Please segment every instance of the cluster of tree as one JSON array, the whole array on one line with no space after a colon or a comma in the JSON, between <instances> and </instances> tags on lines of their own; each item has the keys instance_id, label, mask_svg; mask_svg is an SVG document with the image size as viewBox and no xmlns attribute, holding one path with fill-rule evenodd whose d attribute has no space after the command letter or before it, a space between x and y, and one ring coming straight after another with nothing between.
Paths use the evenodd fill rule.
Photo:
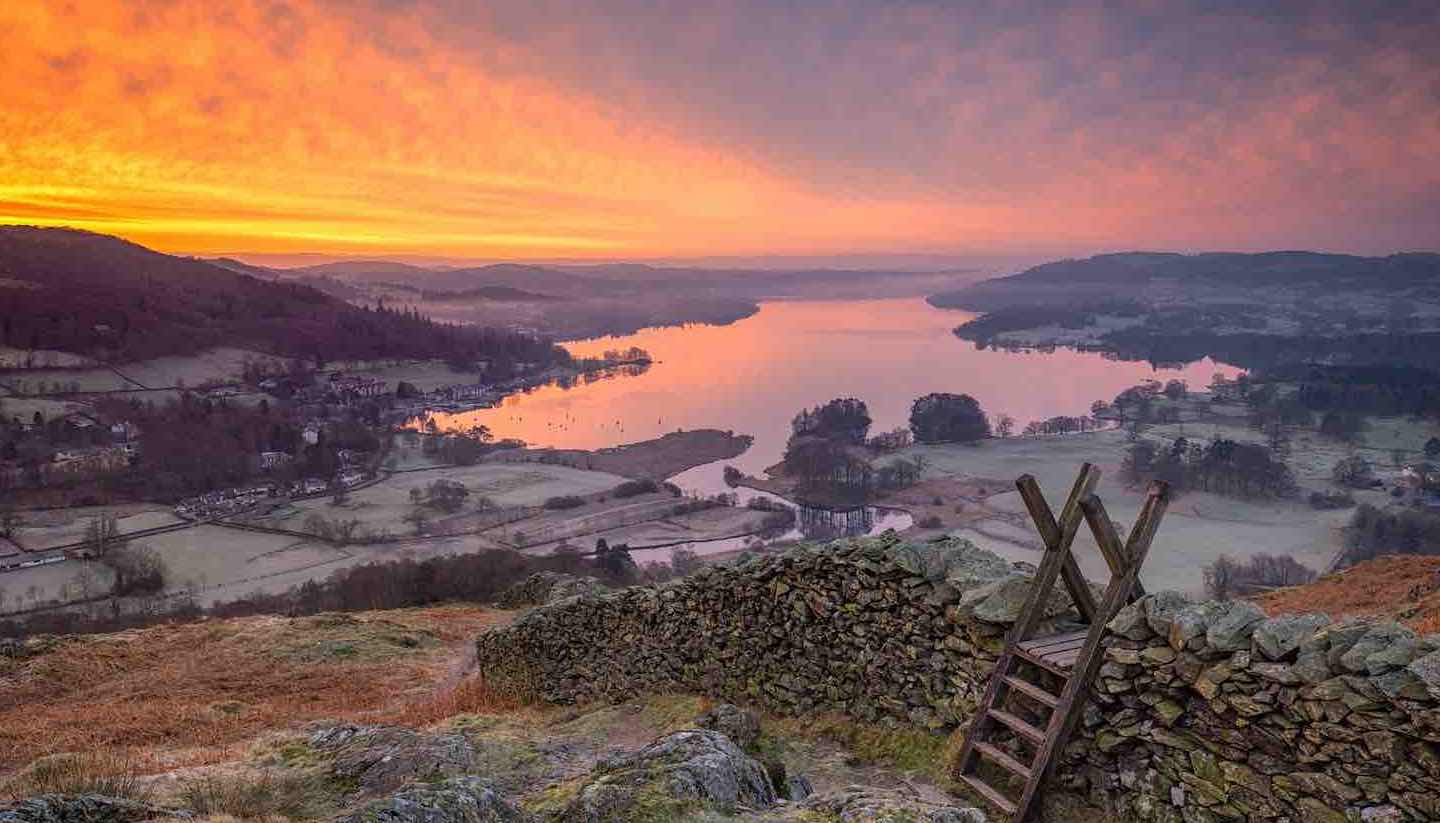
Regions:
<instances>
[{"instance_id":1,"label":"cluster of tree","mask_svg":"<svg viewBox=\"0 0 1440 823\"><path fill-rule=\"evenodd\" d=\"M71 230L0 227L0 267L9 279L38 284L40 288L0 288L0 345L24 349L55 349L117 361L194 352L223 345L238 345L271 353L320 359L370 359L394 357L453 360L471 364L482 358L501 368L515 362L565 362L569 356L551 341L509 331L437 323L411 310L356 306L301 284L263 280L198 260L160 254L116 238Z\"/></svg>"},{"instance_id":2,"label":"cluster of tree","mask_svg":"<svg viewBox=\"0 0 1440 823\"><path fill-rule=\"evenodd\" d=\"M631 555L627 544L621 544L611 547L606 539L602 538L597 540L594 552L594 561L599 570L608 578L615 581L633 581L636 576L638 569L636 564Z\"/></svg>"},{"instance_id":3,"label":"cluster of tree","mask_svg":"<svg viewBox=\"0 0 1440 823\"><path fill-rule=\"evenodd\" d=\"M916 399L912 404L909 421L914 438L918 443L974 442L987 438L991 434L989 420L977 400L968 394L932 393Z\"/></svg>"},{"instance_id":4,"label":"cluster of tree","mask_svg":"<svg viewBox=\"0 0 1440 823\"><path fill-rule=\"evenodd\" d=\"M1440 416L1440 372L1431 369L1391 365L1347 366L1307 365L1270 371L1267 376L1271 379L1297 382L1296 397L1308 408L1318 412L1346 412L1358 415L1387 415Z\"/></svg>"},{"instance_id":5,"label":"cluster of tree","mask_svg":"<svg viewBox=\"0 0 1440 823\"><path fill-rule=\"evenodd\" d=\"M1129 420L1144 422L1152 421L1156 399L1163 393L1164 384L1156 380L1148 380L1123 390L1108 404L1098 400L1091 408L1092 414L1097 416L1108 413L1114 415L1122 425Z\"/></svg>"},{"instance_id":6,"label":"cluster of tree","mask_svg":"<svg viewBox=\"0 0 1440 823\"><path fill-rule=\"evenodd\" d=\"M656 481L648 479L636 479L623 482L613 489L612 494L616 499L624 499L659 491L660 487Z\"/></svg>"},{"instance_id":7,"label":"cluster of tree","mask_svg":"<svg viewBox=\"0 0 1440 823\"><path fill-rule=\"evenodd\" d=\"M135 423L143 434L143 447L129 469L107 481L112 488L137 497L167 501L239 485L263 475L285 482L300 477L332 477L341 466L340 451L377 453L381 443L372 429L361 421L348 418L331 421L319 431L315 444L305 442L301 421L289 411L206 399L185 392L176 401L163 405L111 401L105 416ZM258 456L267 450L292 455L294 460L262 472Z\"/></svg>"},{"instance_id":8,"label":"cluster of tree","mask_svg":"<svg viewBox=\"0 0 1440 823\"><path fill-rule=\"evenodd\" d=\"M873 451L879 453L894 452L908 447L914 442L910 429L906 428L898 428L891 431L878 434L870 437L866 443L867 447Z\"/></svg>"},{"instance_id":9,"label":"cluster of tree","mask_svg":"<svg viewBox=\"0 0 1440 823\"><path fill-rule=\"evenodd\" d=\"M475 465L488 453L504 446L492 442L492 436L488 428L482 425L476 425L464 430L441 433L432 417L426 421L426 437L422 444L422 451L427 455L438 458L441 462L462 466Z\"/></svg>"},{"instance_id":10,"label":"cluster of tree","mask_svg":"<svg viewBox=\"0 0 1440 823\"><path fill-rule=\"evenodd\" d=\"M21 618L0 619L0 637L22 637L32 634L69 634L115 631L164 623L267 614L298 616L333 611L356 611L404 608L450 602L492 602L506 589L539 570L599 576L617 585L644 579L644 575L686 574L698 567L700 561L693 554L678 550L672 557L669 572L619 563L616 568L631 569L629 580L611 578L595 557L571 551L547 556L529 556L508 550L488 549L473 553L368 564L338 571L325 580L307 582L284 593L270 594L257 593L205 609L186 598L122 602L113 600L114 609L80 610L62 609Z\"/></svg>"},{"instance_id":11,"label":"cluster of tree","mask_svg":"<svg viewBox=\"0 0 1440 823\"><path fill-rule=\"evenodd\" d=\"M329 518L317 512L308 515L303 522L302 531L337 545L368 544L391 541L395 537L388 530L380 529L365 525L359 519L338 517Z\"/></svg>"},{"instance_id":12,"label":"cluster of tree","mask_svg":"<svg viewBox=\"0 0 1440 823\"><path fill-rule=\"evenodd\" d=\"M898 458L879 465L874 471L874 482L879 489L903 489L913 485L919 481L928 463L923 455L917 455L912 458Z\"/></svg>"},{"instance_id":13,"label":"cluster of tree","mask_svg":"<svg viewBox=\"0 0 1440 823\"><path fill-rule=\"evenodd\" d=\"M1098 424L1093 418L1086 416L1062 416L1052 417L1042 421L1032 421L1025 426L1022 433L1028 437L1047 435L1067 434L1094 430Z\"/></svg>"},{"instance_id":14,"label":"cluster of tree","mask_svg":"<svg viewBox=\"0 0 1440 823\"><path fill-rule=\"evenodd\" d=\"M159 553L147 544L127 544L109 552L102 558L102 562L113 572L112 596L119 597L158 593L164 589L168 575L168 568Z\"/></svg>"},{"instance_id":15,"label":"cluster of tree","mask_svg":"<svg viewBox=\"0 0 1440 823\"><path fill-rule=\"evenodd\" d=\"M613 349L605 350L602 354L602 360L612 363L637 363L650 362L652 358L648 351L638 346L632 346L625 350Z\"/></svg>"},{"instance_id":16,"label":"cluster of tree","mask_svg":"<svg viewBox=\"0 0 1440 823\"><path fill-rule=\"evenodd\" d=\"M1381 510L1370 504L1362 504L1354 511L1347 529L1344 562L1349 565L1387 554L1408 554L1431 555L1440 554L1440 513L1418 509Z\"/></svg>"},{"instance_id":17,"label":"cluster of tree","mask_svg":"<svg viewBox=\"0 0 1440 823\"><path fill-rule=\"evenodd\" d=\"M412 503L430 508L449 514L457 512L462 508L470 493L467 487L459 481L442 478L432 481L425 489L415 488L410 490L409 496Z\"/></svg>"},{"instance_id":18,"label":"cluster of tree","mask_svg":"<svg viewBox=\"0 0 1440 823\"><path fill-rule=\"evenodd\" d=\"M864 401L852 398L838 398L823 405L801 411L792 420L792 437L802 438L809 437L834 441L846 445L856 446L864 444L872 421Z\"/></svg>"},{"instance_id":19,"label":"cluster of tree","mask_svg":"<svg viewBox=\"0 0 1440 823\"><path fill-rule=\"evenodd\" d=\"M1143 305L1132 301L1117 300L1077 305L1047 306L1043 305L1007 306L990 311L956 328L953 332L960 338L973 341L982 346L989 344L998 335L1006 332L1028 330L1052 325L1067 329L1080 329L1095 326L1099 315L1130 317L1139 316L1144 310ZM946 300L945 295L935 295L928 301L941 308L963 306Z\"/></svg>"},{"instance_id":20,"label":"cluster of tree","mask_svg":"<svg viewBox=\"0 0 1440 823\"><path fill-rule=\"evenodd\" d=\"M1106 334L1098 346L1122 360L1146 361L1158 366L1187 364L1207 357L1251 370L1270 370L1325 360L1343 360L1359 364L1398 365L1428 370L1440 370L1440 332L1377 333L1337 336L1330 334L1306 334L1286 336L1255 332L1229 333L1212 331L1203 323L1189 330L1179 329L1171 317L1157 316L1147 325L1117 330Z\"/></svg>"},{"instance_id":21,"label":"cluster of tree","mask_svg":"<svg viewBox=\"0 0 1440 823\"><path fill-rule=\"evenodd\" d=\"M840 398L801 412L792 419L792 434L788 441L783 462L786 474L801 481L802 486L846 498L863 499L875 488L902 488L916 482L924 468L922 460L895 460L876 468L870 463L873 454L895 451L908 445L912 437L917 443L972 442L991 436L990 422L976 399L966 394L932 393L916 399L912 404L908 432L902 429L866 439L872 422L865 402L852 398ZM737 473L726 475L730 482L739 482Z\"/></svg>"},{"instance_id":22,"label":"cluster of tree","mask_svg":"<svg viewBox=\"0 0 1440 823\"><path fill-rule=\"evenodd\" d=\"M798 479L805 488L861 497L867 494L872 487L873 473L867 453L863 448L871 422L865 402L852 398L840 398L815 408L803 410L792 419L792 434L788 441L783 460L786 473Z\"/></svg>"},{"instance_id":23,"label":"cluster of tree","mask_svg":"<svg viewBox=\"0 0 1440 823\"><path fill-rule=\"evenodd\" d=\"M1314 414L1299 398L1296 393L1281 393L1275 384L1264 384L1247 392L1245 399L1249 409L1249 423L1252 428L1265 433L1272 448L1282 448L1282 444L1287 442L1290 430L1297 427L1308 427L1314 424Z\"/></svg>"},{"instance_id":24,"label":"cluster of tree","mask_svg":"<svg viewBox=\"0 0 1440 823\"><path fill-rule=\"evenodd\" d=\"M1253 556L1247 561L1237 561L1227 555L1222 555L1204 570L1204 582L1208 597L1219 600L1229 600L1276 588L1300 585L1311 582L1317 577L1317 573L1288 555L1271 555L1262 553Z\"/></svg>"},{"instance_id":25,"label":"cluster of tree","mask_svg":"<svg viewBox=\"0 0 1440 823\"><path fill-rule=\"evenodd\" d=\"M1179 438L1165 447L1148 440L1139 440L1131 445L1122 463L1122 477L1132 485L1156 479L1166 481L1175 490L1197 489L1239 497L1291 497L1299 490L1291 470L1264 445L1244 443L1222 438L1203 444Z\"/></svg>"},{"instance_id":26,"label":"cluster of tree","mask_svg":"<svg viewBox=\"0 0 1440 823\"><path fill-rule=\"evenodd\" d=\"M574 495L562 495L548 498L543 502L543 508L550 510L563 510L581 507L586 503L585 498Z\"/></svg>"}]
</instances>

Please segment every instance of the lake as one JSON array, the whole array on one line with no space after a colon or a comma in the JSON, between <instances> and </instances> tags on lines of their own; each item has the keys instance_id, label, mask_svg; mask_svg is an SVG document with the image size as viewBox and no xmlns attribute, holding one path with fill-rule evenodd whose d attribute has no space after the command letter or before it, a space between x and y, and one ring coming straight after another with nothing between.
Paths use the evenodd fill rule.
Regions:
<instances>
[{"instance_id":1,"label":"lake","mask_svg":"<svg viewBox=\"0 0 1440 823\"><path fill-rule=\"evenodd\" d=\"M762 303L757 314L726 326L695 325L642 330L635 334L571 342L564 345L577 356L597 356L605 350L638 346L650 352L656 362L640 374L616 374L568 388L551 385L508 397L499 407L435 416L442 429L483 424L497 437L517 437L534 446L591 449L650 439L678 429L713 428L753 435L755 444L742 456L725 462L754 474L779 461L790 432L790 420L799 410L839 397L857 397L867 402L876 433L907 425L911 401L930 392L967 393L977 398L989 415L1011 414L1020 430L1027 422L1057 415L1087 415L1090 406L1144 380L1180 378L1197 387L1207 385L1215 373L1236 375L1239 370L1204 359L1180 369L1156 369L1145 363L1110 360L1097 353L1062 350L1047 353L982 350L954 336L952 328L976 316L969 312L934 308L920 298L847 301L776 301ZM681 485L708 492L724 490L709 478L719 472L702 467L680 476Z\"/></svg>"},{"instance_id":2,"label":"lake","mask_svg":"<svg viewBox=\"0 0 1440 823\"><path fill-rule=\"evenodd\" d=\"M696 467L670 479L687 492L704 495L735 491L742 503L754 496L774 497L748 489L729 489L722 477L725 464L756 475L781 459L795 413L837 397L857 397L867 402L876 433L907 425L912 400L930 392L969 393L992 415L1010 414L1018 425L1058 415L1086 415L1094 400L1107 399L1146 379L1179 378L1203 387L1218 371L1232 377L1240 370L1207 360L1178 369L1156 369L1146 363L1117 361L1089 351L1022 352L981 350L951 332L975 314L933 307L920 298L844 301L780 300L762 303L757 314L726 326L694 325L643 330L634 334L570 342L564 345L576 356L598 356L606 350L641 346L656 359L649 369L594 375L571 386L548 385L508 397L496 408L434 416L442 430L484 425L498 438L513 437L541 447L593 449L650 439L678 429L716 428L754 436L752 448L737 458ZM795 529L778 539L821 539L838 534L871 534L912 525L909 512L873 507L838 512L800 505ZM703 555L743 548L748 538L689 545Z\"/></svg>"}]
</instances>

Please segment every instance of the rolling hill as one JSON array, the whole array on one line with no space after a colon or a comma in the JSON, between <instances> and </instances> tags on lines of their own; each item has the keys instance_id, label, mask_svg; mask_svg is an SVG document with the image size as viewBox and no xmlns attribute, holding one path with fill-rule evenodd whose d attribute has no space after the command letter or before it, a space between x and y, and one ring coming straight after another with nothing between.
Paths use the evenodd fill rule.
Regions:
<instances>
[{"instance_id":1,"label":"rolling hill","mask_svg":"<svg viewBox=\"0 0 1440 823\"><path fill-rule=\"evenodd\" d=\"M1205 253L1189 255L1173 253L1131 252L1099 255L1084 259L1057 261L1036 266L1014 275L987 280L969 287L932 296L929 301L938 307L988 311L1020 305L1069 305L1076 299L1140 299L1149 290L1176 288L1288 288L1322 286L1330 290L1381 291L1440 286L1440 253L1407 253L1375 257L1295 251L1255 253Z\"/></svg>"},{"instance_id":2,"label":"rolling hill","mask_svg":"<svg viewBox=\"0 0 1440 823\"><path fill-rule=\"evenodd\" d=\"M115 237L68 229L0 226L0 345L22 349L50 349L87 355L114 362L196 351L222 345L243 347L274 354L339 359L394 357L546 361L565 356L548 342L519 334L436 323L416 313L356 306L303 284L261 279L226 266L200 260L163 254Z\"/></svg>"}]
</instances>

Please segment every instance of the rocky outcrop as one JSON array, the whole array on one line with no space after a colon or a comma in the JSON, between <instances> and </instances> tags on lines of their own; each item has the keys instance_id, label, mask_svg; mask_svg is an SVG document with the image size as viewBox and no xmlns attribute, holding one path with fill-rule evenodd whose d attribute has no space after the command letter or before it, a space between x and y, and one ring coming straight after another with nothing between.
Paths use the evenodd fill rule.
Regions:
<instances>
[{"instance_id":1,"label":"rocky outcrop","mask_svg":"<svg viewBox=\"0 0 1440 823\"><path fill-rule=\"evenodd\" d=\"M802 808L844 823L986 823L987 818L978 809L953 805L931 803L868 787L851 786L839 791L811 797L801 804Z\"/></svg>"},{"instance_id":2,"label":"rocky outcrop","mask_svg":"<svg viewBox=\"0 0 1440 823\"><path fill-rule=\"evenodd\" d=\"M486 781L477 777L462 776L450 778L430 784L411 785L383 799L371 803L343 818L343 823L530 823L533 818L518 809L501 796L499 792Z\"/></svg>"},{"instance_id":3,"label":"rocky outcrop","mask_svg":"<svg viewBox=\"0 0 1440 823\"><path fill-rule=\"evenodd\" d=\"M188 814L138 801L100 795L74 795L44 794L7 805L0 805L0 823L133 823L158 818L186 818Z\"/></svg>"},{"instance_id":4,"label":"rocky outcrop","mask_svg":"<svg viewBox=\"0 0 1440 823\"><path fill-rule=\"evenodd\" d=\"M1162 592L1128 607L1115 619L1100 678L1058 775L1060 782L1140 819L1194 823L1229 819L1322 820L1428 820L1440 816L1440 641L1385 622L1351 621L1333 624L1316 615L1268 618L1250 603L1193 603L1178 594ZM477 640L478 661L493 683L521 688L537 684L542 698L559 703L677 688L748 700L788 715L840 710L863 720L896 720L944 732L968 720L1002 646L1004 634L1029 589L1029 580L998 557L955 539L917 547L889 537L811 547L712 568L677 583L582 597L539 609ZM1073 617L1062 597L1051 603L1042 632L1063 629Z\"/></svg>"},{"instance_id":5,"label":"rocky outcrop","mask_svg":"<svg viewBox=\"0 0 1440 823\"><path fill-rule=\"evenodd\" d=\"M668 815L681 820L687 808L712 808L726 813L767 808L777 802L777 793L764 768L726 736L713 730L694 729L675 732L659 739L635 753L608 758L596 766L593 775L557 819L571 823L602 823Z\"/></svg>"},{"instance_id":6,"label":"rocky outcrop","mask_svg":"<svg viewBox=\"0 0 1440 823\"><path fill-rule=\"evenodd\" d=\"M474 748L462 734L424 733L401 727L345 724L320 728L311 734L309 741L313 748L332 757L331 769L335 776L356 781L363 791L371 794L392 791L412 781L429 781L472 773L482 766Z\"/></svg>"}]
</instances>

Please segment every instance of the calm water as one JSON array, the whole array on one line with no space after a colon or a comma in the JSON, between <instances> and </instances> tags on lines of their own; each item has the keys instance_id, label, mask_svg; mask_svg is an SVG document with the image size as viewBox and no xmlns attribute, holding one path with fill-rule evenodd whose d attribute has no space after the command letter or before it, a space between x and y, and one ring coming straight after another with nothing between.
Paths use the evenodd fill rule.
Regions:
<instances>
[{"instance_id":1,"label":"calm water","mask_svg":"<svg viewBox=\"0 0 1440 823\"><path fill-rule=\"evenodd\" d=\"M1098 354L1060 350L1048 354L981 351L951 333L974 314L933 308L919 298L859 301L781 301L764 303L757 314L728 326L691 326L644 330L631 335L566 343L575 355L597 355L607 349L642 346L657 362L640 375L619 375L566 389L551 385L508 398L501 407L436 417L442 428L484 424L498 437L518 437L533 445L590 449L649 439L678 429L717 428L753 435L755 443L746 454L727 462L753 474L778 461L788 438L790 418L800 409L847 395L865 400L874 421L872 434L906 425L912 400L935 391L970 393L992 415L1007 413L1017 420L1017 431L1031 420L1087 413L1091 404L1148 378L1182 378L1196 386L1206 385L1217 371L1232 375L1238 370L1206 360L1178 369L1155 369L1145 363L1111 361ZM682 485L708 492L723 490L715 470L693 470L678 478Z\"/></svg>"}]
</instances>

